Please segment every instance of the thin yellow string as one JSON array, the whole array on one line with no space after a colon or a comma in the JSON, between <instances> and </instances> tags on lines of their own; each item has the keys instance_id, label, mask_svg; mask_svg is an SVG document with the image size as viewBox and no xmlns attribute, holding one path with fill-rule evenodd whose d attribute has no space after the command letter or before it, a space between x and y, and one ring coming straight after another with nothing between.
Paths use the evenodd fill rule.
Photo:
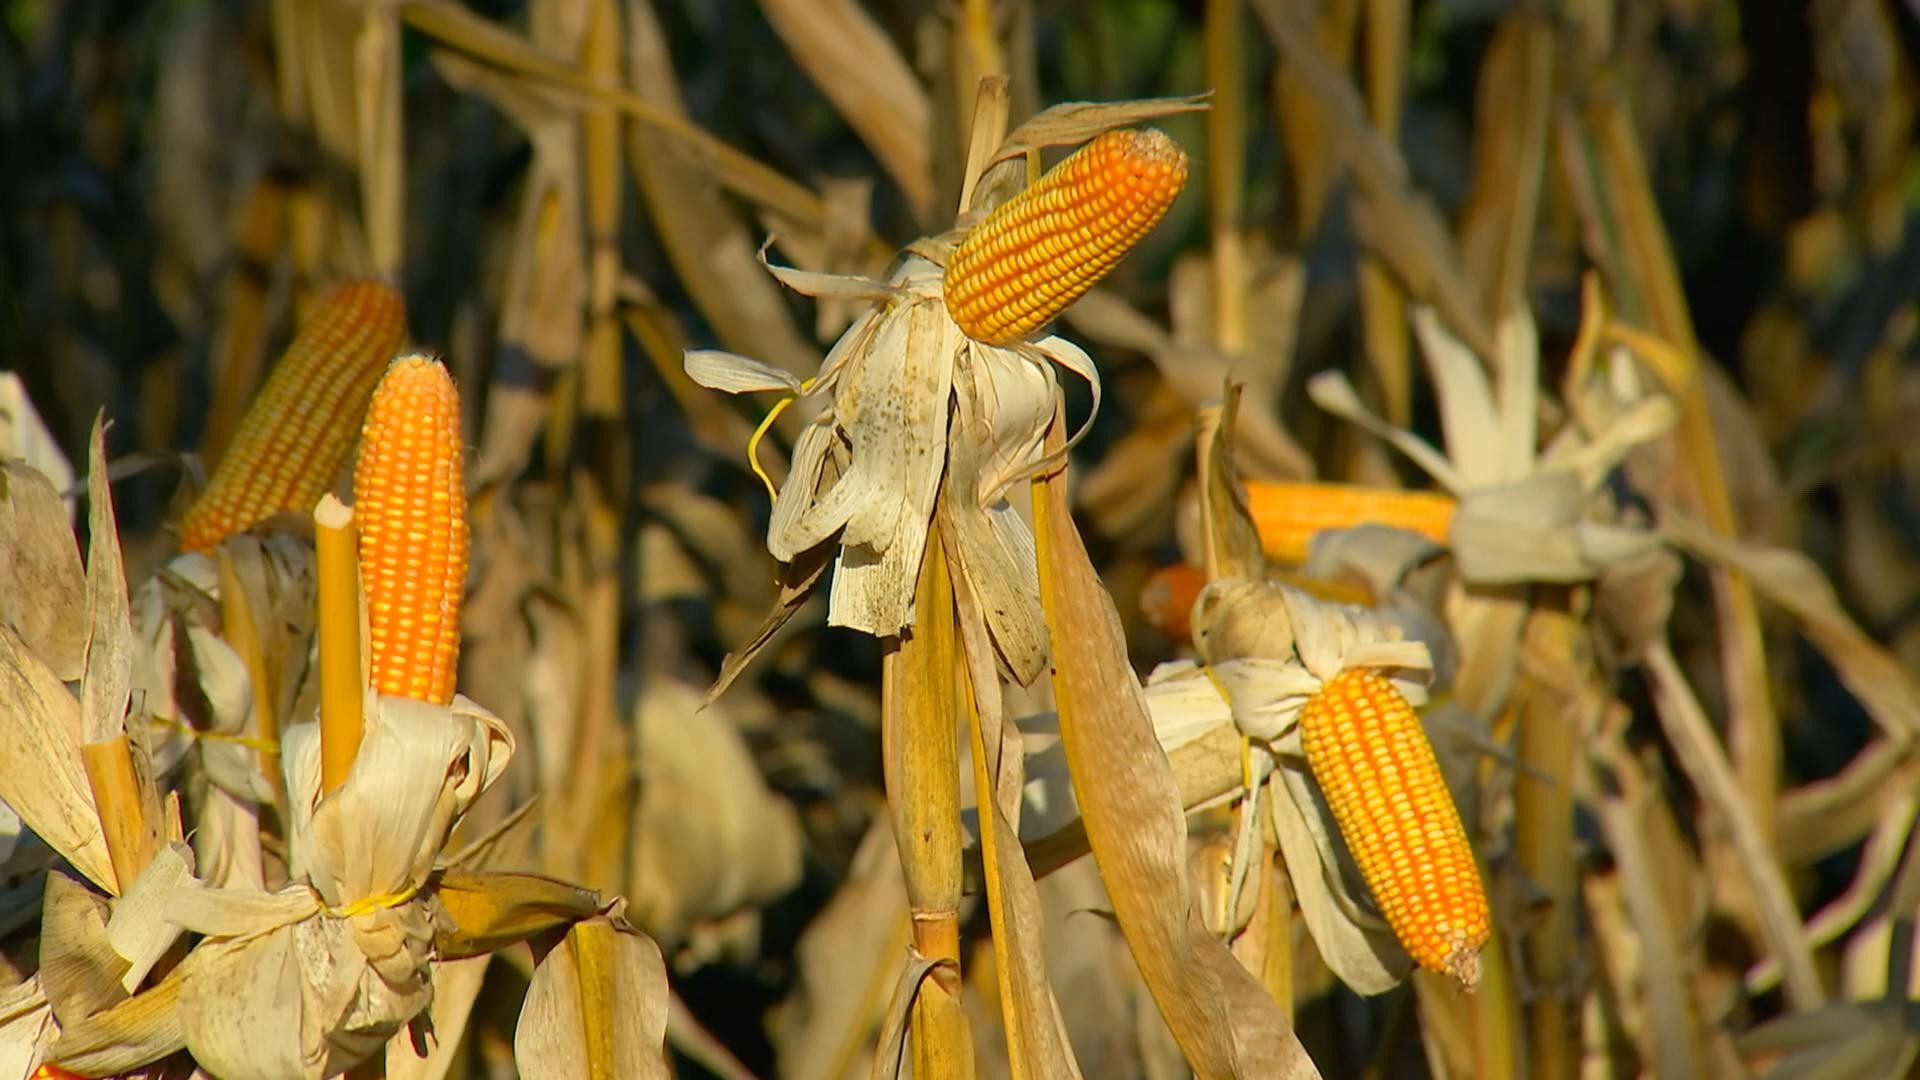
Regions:
<instances>
[{"instance_id":1,"label":"thin yellow string","mask_svg":"<svg viewBox=\"0 0 1920 1080\"><path fill-rule=\"evenodd\" d=\"M196 728L189 724L157 716L145 716L145 721L151 726L168 728L181 733L192 739L237 745L262 752L277 752L280 745L278 739L268 739L256 736L230 735Z\"/></svg>"},{"instance_id":2,"label":"thin yellow string","mask_svg":"<svg viewBox=\"0 0 1920 1080\"><path fill-rule=\"evenodd\" d=\"M345 919L368 913L381 908L396 908L410 901L419 893L420 885L411 884L402 890L365 897L351 903L337 907L323 906L325 913L334 917Z\"/></svg>"},{"instance_id":3,"label":"thin yellow string","mask_svg":"<svg viewBox=\"0 0 1920 1080\"><path fill-rule=\"evenodd\" d=\"M771 502L777 502L778 494L776 488L769 475L761 465L758 455L758 449L765 436L779 416L796 400L798 395L786 395L777 401L753 432L747 444L747 454L751 469L767 489ZM810 390L815 380L809 377L800 383L800 393L804 394Z\"/></svg>"}]
</instances>

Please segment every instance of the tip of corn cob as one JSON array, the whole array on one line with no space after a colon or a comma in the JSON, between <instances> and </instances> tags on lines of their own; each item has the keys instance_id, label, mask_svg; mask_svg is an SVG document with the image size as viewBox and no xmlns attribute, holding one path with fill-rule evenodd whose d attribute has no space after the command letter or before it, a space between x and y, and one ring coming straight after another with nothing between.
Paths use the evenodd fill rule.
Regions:
<instances>
[{"instance_id":1,"label":"tip of corn cob","mask_svg":"<svg viewBox=\"0 0 1920 1080\"><path fill-rule=\"evenodd\" d=\"M989 214L959 242L948 261L943 282L946 305L956 324L970 337L987 344L1006 346L1050 322L1099 281L1169 210L1187 179L1187 155L1170 137L1156 129L1118 129L1101 134L1054 167L1035 183Z\"/></svg>"},{"instance_id":2,"label":"tip of corn cob","mask_svg":"<svg viewBox=\"0 0 1920 1080\"><path fill-rule=\"evenodd\" d=\"M371 682L379 693L445 705L453 699L459 647L459 609L464 593L469 541L458 391L447 371L434 357L416 354L395 359L382 378L367 413L354 478L355 512L359 530L360 565L367 606Z\"/></svg>"}]
</instances>

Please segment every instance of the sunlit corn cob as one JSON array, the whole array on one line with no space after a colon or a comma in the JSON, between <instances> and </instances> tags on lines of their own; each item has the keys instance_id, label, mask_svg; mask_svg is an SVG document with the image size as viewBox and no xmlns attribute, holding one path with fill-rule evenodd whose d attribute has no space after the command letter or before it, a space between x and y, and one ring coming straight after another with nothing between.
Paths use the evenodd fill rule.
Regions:
<instances>
[{"instance_id":1,"label":"sunlit corn cob","mask_svg":"<svg viewBox=\"0 0 1920 1080\"><path fill-rule=\"evenodd\" d=\"M281 512L310 512L348 460L373 387L405 336L405 311L401 296L380 282L360 281L343 283L330 291L303 325L249 407L206 488L182 517L179 542L184 551L202 551Z\"/></svg>"},{"instance_id":2,"label":"sunlit corn cob","mask_svg":"<svg viewBox=\"0 0 1920 1080\"><path fill-rule=\"evenodd\" d=\"M1351 668L1328 680L1303 708L1299 721L1308 763L1368 886L1398 939L1421 966L1454 976L1471 989L1479 979L1478 954L1490 932L1489 906L1471 845L1418 716L1405 698L1388 680L1370 669Z\"/></svg>"},{"instance_id":3,"label":"sunlit corn cob","mask_svg":"<svg viewBox=\"0 0 1920 1080\"><path fill-rule=\"evenodd\" d=\"M1001 346L1016 341L1055 318L1103 277L1167 212L1187 180L1187 156L1161 131L1122 129L1102 134L1051 169L1034 184L989 214L955 248L944 271L945 302L955 322L973 339Z\"/></svg>"},{"instance_id":4,"label":"sunlit corn cob","mask_svg":"<svg viewBox=\"0 0 1920 1080\"><path fill-rule=\"evenodd\" d=\"M1297 564L1307 561L1312 539L1317 532L1370 524L1393 526L1422 534L1438 543L1445 543L1457 501L1439 492L1401 491L1355 485L1323 483L1247 483L1250 512L1269 558Z\"/></svg>"},{"instance_id":5,"label":"sunlit corn cob","mask_svg":"<svg viewBox=\"0 0 1920 1080\"><path fill-rule=\"evenodd\" d=\"M367 607L372 684L379 693L445 705L453 698L459 646L458 616L466 576L469 542L458 392L445 368L429 356L411 355L395 360L379 383L367 415L354 477L355 514L359 532L359 560Z\"/></svg>"}]
</instances>

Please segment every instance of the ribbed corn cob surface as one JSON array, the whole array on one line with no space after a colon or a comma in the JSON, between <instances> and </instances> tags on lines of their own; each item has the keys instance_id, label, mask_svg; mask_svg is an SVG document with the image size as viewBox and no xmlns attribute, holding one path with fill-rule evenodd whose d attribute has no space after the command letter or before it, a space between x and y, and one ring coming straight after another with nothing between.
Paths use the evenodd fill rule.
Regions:
<instances>
[{"instance_id":1,"label":"ribbed corn cob surface","mask_svg":"<svg viewBox=\"0 0 1920 1080\"><path fill-rule=\"evenodd\" d=\"M301 328L248 409L207 486L179 523L182 551L203 551L279 513L310 511L349 460L373 387L405 338L405 309L401 297L385 284L358 280L333 287Z\"/></svg>"},{"instance_id":2,"label":"ribbed corn cob surface","mask_svg":"<svg viewBox=\"0 0 1920 1080\"><path fill-rule=\"evenodd\" d=\"M1441 492L1401 491L1355 485L1319 483L1248 482L1249 510L1266 553L1273 559L1298 564L1307 561L1313 536L1318 532L1370 524L1394 526L1422 534L1438 543L1445 543L1457 501Z\"/></svg>"},{"instance_id":3,"label":"ribbed corn cob surface","mask_svg":"<svg viewBox=\"0 0 1920 1080\"><path fill-rule=\"evenodd\" d=\"M1490 934L1490 913L1482 879L1461 818L1442 777L1437 759L1413 707L1388 680L1370 669L1351 668L1328 680L1303 708L1299 721L1308 763L1365 880L1397 938L1422 967L1455 976L1470 989L1479 981L1478 953Z\"/></svg>"},{"instance_id":4,"label":"ribbed corn cob surface","mask_svg":"<svg viewBox=\"0 0 1920 1080\"><path fill-rule=\"evenodd\" d=\"M1187 181L1187 156L1161 131L1124 129L1103 133L1047 172L1040 180L992 212L963 238L950 257L944 273L945 302L954 320L970 338L1001 346L1019 340L1054 319L1102 278L1166 213Z\"/></svg>"},{"instance_id":5,"label":"ribbed corn cob surface","mask_svg":"<svg viewBox=\"0 0 1920 1080\"><path fill-rule=\"evenodd\" d=\"M430 357L415 355L396 360L381 379L366 418L354 480L355 513L359 534L359 559L367 606L372 685L381 693L446 705L454 695L459 646L459 608L463 595L470 547L458 392L445 368Z\"/></svg>"}]
</instances>

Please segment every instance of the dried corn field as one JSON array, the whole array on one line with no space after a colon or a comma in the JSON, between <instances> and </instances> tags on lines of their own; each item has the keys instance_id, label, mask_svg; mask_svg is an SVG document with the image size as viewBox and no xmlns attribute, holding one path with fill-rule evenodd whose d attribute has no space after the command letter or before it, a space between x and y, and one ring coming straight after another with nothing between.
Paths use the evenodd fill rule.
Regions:
<instances>
[{"instance_id":1,"label":"dried corn field","mask_svg":"<svg viewBox=\"0 0 1920 1080\"><path fill-rule=\"evenodd\" d=\"M1920 275L1920 7L1897 0L297 0L0 0L0 1078L1216 1078L1920 1078Z\"/></svg>"}]
</instances>

